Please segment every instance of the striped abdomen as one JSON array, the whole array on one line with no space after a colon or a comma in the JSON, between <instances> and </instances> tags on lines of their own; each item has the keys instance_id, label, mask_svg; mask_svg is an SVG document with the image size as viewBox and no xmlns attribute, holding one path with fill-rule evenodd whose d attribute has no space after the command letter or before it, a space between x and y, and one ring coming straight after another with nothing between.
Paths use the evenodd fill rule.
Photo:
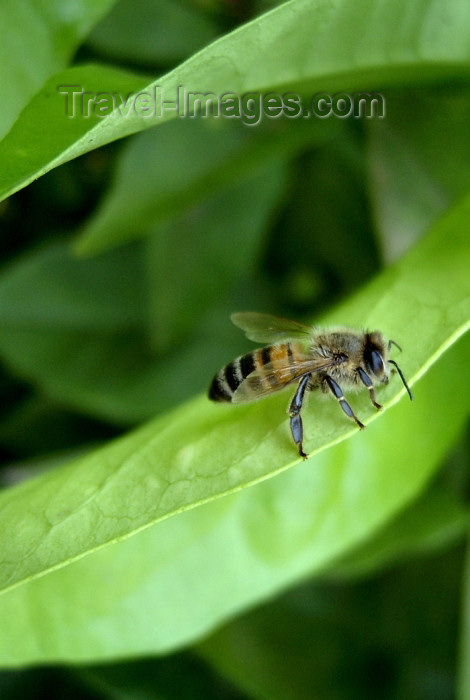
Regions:
<instances>
[{"instance_id":1,"label":"striped abdomen","mask_svg":"<svg viewBox=\"0 0 470 700\"><path fill-rule=\"evenodd\" d=\"M289 367L295 368L296 359L301 355L303 348L299 343L288 342L258 349L237 358L222 368L214 378L209 389L208 395L211 400L222 402L231 402L235 392L242 382L256 369L259 373L259 388L261 393L265 393L266 389L270 388L272 392L282 388L287 384L285 380L279 381L274 370ZM258 391L254 386L251 392L252 396L244 398L248 400L258 398ZM267 368L264 377L261 369L269 364L269 372ZM292 377L296 373L292 370Z\"/></svg>"}]
</instances>

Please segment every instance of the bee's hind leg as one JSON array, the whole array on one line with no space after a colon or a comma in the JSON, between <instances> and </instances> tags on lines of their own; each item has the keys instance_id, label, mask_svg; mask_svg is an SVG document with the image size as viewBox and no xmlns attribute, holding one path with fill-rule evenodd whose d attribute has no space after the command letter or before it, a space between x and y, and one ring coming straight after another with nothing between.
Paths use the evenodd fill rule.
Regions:
<instances>
[{"instance_id":1,"label":"bee's hind leg","mask_svg":"<svg viewBox=\"0 0 470 700\"><path fill-rule=\"evenodd\" d=\"M303 425L300 413L302 406L305 392L310 381L311 375L307 374L301 378L294 396L289 407L290 425L292 436L297 447L300 456L305 459L309 456L305 453L304 453L302 445L303 441Z\"/></svg>"},{"instance_id":2,"label":"bee's hind leg","mask_svg":"<svg viewBox=\"0 0 470 700\"><path fill-rule=\"evenodd\" d=\"M344 396L340 386L329 375L325 375L324 380L335 397L338 401L342 409L346 415L354 420L360 429L364 429L365 427L363 423L358 419L350 405L346 400Z\"/></svg>"}]
</instances>

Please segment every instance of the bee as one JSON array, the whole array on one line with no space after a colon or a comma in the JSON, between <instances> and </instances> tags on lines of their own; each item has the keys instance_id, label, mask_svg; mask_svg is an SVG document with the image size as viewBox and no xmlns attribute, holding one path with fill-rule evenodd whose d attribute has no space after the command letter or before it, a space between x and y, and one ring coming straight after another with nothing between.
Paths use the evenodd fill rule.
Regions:
<instances>
[{"instance_id":1,"label":"bee","mask_svg":"<svg viewBox=\"0 0 470 700\"><path fill-rule=\"evenodd\" d=\"M383 407L376 401L375 386L388 383L394 366L411 400L413 395L398 364L388 356L392 345L402 350L394 340L387 341L380 331L358 331L344 327L325 329L311 327L289 320L257 312L232 313L231 320L236 326L243 330L248 338L256 342L270 344L238 357L226 365L216 374L209 388L208 396L212 401L238 404L253 401L269 395L290 385L297 385L289 407L290 429L300 457L308 458L303 449L303 427L301 411L306 391L319 390L334 397L347 417L353 420L361 430L364 425L357 417L343 394L343 390L355 391L366 388L372 403L378 411Z\"/></svg>"}]
</instances>

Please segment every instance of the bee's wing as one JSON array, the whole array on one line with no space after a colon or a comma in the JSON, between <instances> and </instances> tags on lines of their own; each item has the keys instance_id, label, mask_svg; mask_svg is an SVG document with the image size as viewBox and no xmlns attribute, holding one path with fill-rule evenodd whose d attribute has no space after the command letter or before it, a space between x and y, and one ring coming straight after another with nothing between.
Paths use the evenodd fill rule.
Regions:
<instances>
[{"instance_id":1,"label":"bee's wing","mask_svg":"<svg viewBox=\"0 0 470 700\"><path fill-rule=\"evenodd\" d=\"M319 358L314 359L305 357L294 364L282 367L275 366L275 363L268 363L249 374L240 384L237 388L232 397L231 402L236 404L252 401L264 397L280 390L299 379L306 374L312 374L327 370L331 367L340 364L337 358L331 358L327 359Z\"/></svg>"},{"instance_id":2,"label":"bee's wing","mask_svg":"<svg viewBox=\"0 0 470 700\"><path fill-rule=\"evenodd\" d=\"M297 338L305 341L312 334L312 328L297 322L263 313L253 312L238 312L231 315L231 319L234 324L245 332L246 336L251 340L261 343L275 343L288 339Z\"/></svg>"}]
</instances>

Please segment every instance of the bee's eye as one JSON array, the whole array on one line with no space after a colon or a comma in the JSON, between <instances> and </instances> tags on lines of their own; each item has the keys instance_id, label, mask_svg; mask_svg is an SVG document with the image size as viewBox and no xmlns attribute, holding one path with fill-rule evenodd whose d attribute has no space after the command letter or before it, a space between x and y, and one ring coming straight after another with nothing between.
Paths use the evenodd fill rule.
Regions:
<instances>
[{"instance_id":1,"label":"bee's eye","mask_svg":"<svg viewBox=\"0 0 470 700\"><path fill-rule=\"evenodd\" d=\"M370 349L366 354L365 358L369 369L372 373L378 377L382 376L384 373L384 366L383 359L381 354L378 350L374 349Z\"/></svg>"}]
</instances>

